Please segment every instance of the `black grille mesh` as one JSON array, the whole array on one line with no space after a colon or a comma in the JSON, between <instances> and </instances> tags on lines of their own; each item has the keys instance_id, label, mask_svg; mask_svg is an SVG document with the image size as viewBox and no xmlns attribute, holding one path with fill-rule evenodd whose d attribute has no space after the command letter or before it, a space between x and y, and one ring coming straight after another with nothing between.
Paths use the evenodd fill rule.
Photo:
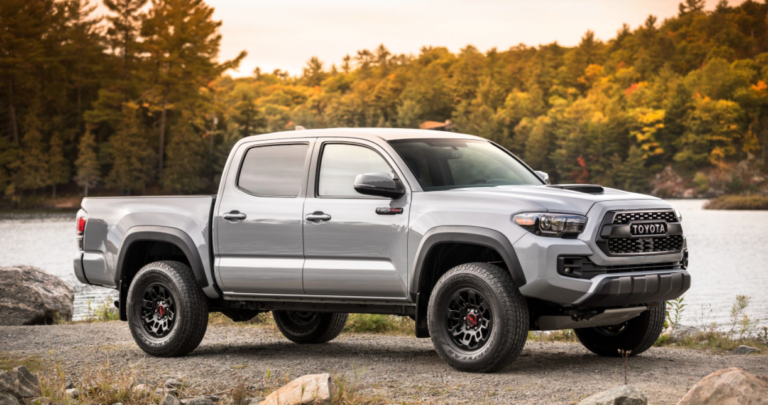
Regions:
<instances>
[{"instance_id":1,"label":"black grille mesh","mask_svg":"<svg viewBox=\"0 0 768 405\"><path fill-rule=\"evenodd\" d=\"M615 254L650 253L667 252L674 252L682 250L683 239L682 235L670 235L672 236L641 238L614 238L607 241L610 253Z\"/></svg>"},{"instance_id":2,"label":"black grille mesh","mask_svg":"<svg viewBox=\"0 0 768 405\"><path fill-rule=\"evenodd\" d=\"M669 223L672 222L678 222L676 215L673 211L649 211L645 212L639 212L617 213L614 217L613 224L627 224L632 221L649 220L664 220Z\"/></svg>"}]
</instances>

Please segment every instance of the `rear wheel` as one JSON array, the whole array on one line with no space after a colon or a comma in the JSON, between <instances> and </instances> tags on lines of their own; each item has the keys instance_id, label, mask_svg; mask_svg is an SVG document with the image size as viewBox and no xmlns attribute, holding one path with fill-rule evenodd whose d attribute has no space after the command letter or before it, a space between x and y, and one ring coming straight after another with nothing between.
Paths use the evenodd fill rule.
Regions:
<instances>
[{"instance_id":1,"label":"rear wheel","mask_svg":"<svg viewBox=\"0 0 768 405\"><path fill-rule=\"evenodd\" d=\"M296 343L305 344L326 343L336 338L342 331L347 321L348 317L348 313L324 313L304 311L273 311L273 317L278 328L286 338Z\"/></svg>"},{"instance_id":2,"label":"rear wheel","mask_svg":"<svg viewBox=\"0 0 768 405\"><path fill-rule=\"evenodd\" d=\"M433 289L428 308L428 325L431 338L440 357L451 366L461 371L476 372L491 372L499 370L512 362L521 352L527 339L528 325L528 311L525 299L514 285L510 274L499 267L486 263L470 263L455 267L442 276Z\"/></svg>"},{"instance_id":3,"label":"rear wheel","mask_svg":"<svg viewBox=\"0 0 768 405\"><path fill-rule=\"evenodd\" d=\"M650 348L662 333L665 316L665 303L661 302L658 306L650 308L637 317L618 325L576 329L574 331L580 342L589 350L598 355L608 357L614 357L621 356L625 351L630 356L634 356L644 352Z\"/></svg>"},{"instance_id":4,"label":"rear wheel","mask_svg":"<svg viewBox=\"0 0 768 405\"><path fill-rule=\"evenodd\" d=\"M198 286L191 269L183 263L172 261L159 261L144 266L137 274L129 288L126 307L130 331L135 341L142 350L151 355L161 357L172 357L186 355L198 347L206 332L208 320L208 300Z\"/></svg>"}]
</instances>

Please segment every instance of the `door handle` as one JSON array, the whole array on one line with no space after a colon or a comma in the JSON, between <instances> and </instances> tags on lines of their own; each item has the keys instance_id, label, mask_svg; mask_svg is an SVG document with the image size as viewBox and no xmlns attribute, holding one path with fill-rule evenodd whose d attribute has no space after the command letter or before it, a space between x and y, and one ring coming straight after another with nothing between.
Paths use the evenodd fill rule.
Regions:
<instances>
[{"instance_id":1,"label":"door handle","mask_svg":"<svg viewBox=\"0 0 768 405\"><path fill-rule=\"evenodd\" d=\"M232 222L246 219L247 215L236 210L233 210L222 215L223 219Z\"/></svg>"},{"instance_id":2,"label":"door handle","mask_svg":"<svg viewBox=\"0 0 768 405\"><path fill-rule=\"evenodd\" d=\"M312 222L319 222L330 221L332 217L328 214L326 214L321 211L316 211L316 212L309 214L305 216L305 219Z\"/></svg>"}]
</instances>

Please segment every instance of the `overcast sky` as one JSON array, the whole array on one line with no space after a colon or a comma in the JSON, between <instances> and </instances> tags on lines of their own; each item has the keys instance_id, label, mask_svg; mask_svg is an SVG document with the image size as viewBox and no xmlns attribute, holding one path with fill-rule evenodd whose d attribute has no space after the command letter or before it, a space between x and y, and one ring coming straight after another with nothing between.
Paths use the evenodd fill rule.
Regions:
<instances>
[{"instance_id":1,"label":"overcast sky","mask_svg":"<svg viewBox=\"0 0 768 405\"><path fill-rule=\"evenodd\" d=\"M576 45L588 29L593 30L598 38L604 40L612 38L623 23L628 23L633 29L642 24L649 14L657 16L659 21L677 14L679 0L419 0L206 0L215 10L214 18L223 21L220 60L232 58L244 49L249 53L237 72L229 72L236 77L250 75L257 66L267 73L279 68L296 75L300 74L305 63L311 56L318 56L328 69L335 62L338 66L345 54L353 55L360 49L373 49L382 43L393 53L417 54L423 45L444 46L455 52L470 43L482 51L495 47L502 51L521 43L532 46L554 42L569 46ZM707 9L713 9L718 0L707 0ZM730 4L740 4L743 0L730 0Z\"/></svg>"}]
</instances>

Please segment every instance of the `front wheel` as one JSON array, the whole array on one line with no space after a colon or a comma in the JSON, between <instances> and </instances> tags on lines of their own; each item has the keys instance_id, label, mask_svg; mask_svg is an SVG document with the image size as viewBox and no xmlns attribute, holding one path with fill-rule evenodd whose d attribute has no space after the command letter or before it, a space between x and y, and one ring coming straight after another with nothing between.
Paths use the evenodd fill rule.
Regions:
<instances>
[{"instance_id":1,"label":"front wheel","mask_svg":"<svg viewBox=\"0 0 768 405\"><path fill-rule=\"evenodd\" d=\"M286 338L296 343L305 344L309 344L326 343L336 338L342 331L346 324L348 317L348 313L324 313L304 311L273 311L273 317L278 328Z\"/></svg>"},{"instance_id":2,"label":"front wheel","mask_svg":"<svg viewBox=\"0 0 768 405\"><path fill-rule=\"evenodd\" d=\"M165 357L173 357L186 355L198 347L206 332L208 321L208 300L198 286L190 267L182 263L174 261L158 261L144 266L132 281L127 296L127 313L129 326L132 336L141 349L152 356Z\"/></svg>"},{"instance_id":3,"label":"front wheel","mask_svg":"<svg viewBox=\"0 0 768 405\"><path fill-rule=\"evenodd\" d=\"M637 317L621 324L609 326L575 329L575 334L584 347L598 355L608 357L619 357L625 352L630 356L635 356L651 348L663 331L665 315L665 303L663 302L658 305L650 308Z\"/></svg>"},{"instance_id":4,"label":"front wheel","mask_svg":"<svg viewBox=\"0 0 768 405\"><path fill-rule=\"evenodd\" d=\"M491 372L496 371L510 364L521 352L527 338L529 317L526 301L514 284L512 278L508 272L494 265L486 263L470 263L457 266L446 273L438 280L430 297L428 309L428 323L430 335L437 352L444 361L457 370L471 372Z\"/></svg>"}]
</instances>

